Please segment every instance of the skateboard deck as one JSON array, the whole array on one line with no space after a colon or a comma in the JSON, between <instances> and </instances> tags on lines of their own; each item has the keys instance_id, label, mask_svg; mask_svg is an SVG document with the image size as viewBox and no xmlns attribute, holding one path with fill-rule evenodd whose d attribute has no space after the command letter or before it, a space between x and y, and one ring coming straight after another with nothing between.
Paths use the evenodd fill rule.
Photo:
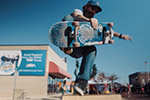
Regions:
<instances>
[{"instance_id":1,"label":"skateboard deck","mask_svg":"<svg viewBox=\"0 0 150 100\"><path fill-rule=\"evenodd\" d=\"M62 21L64 22L59 22L55 24L50 28L49 33L49 38L51 42L55 45L59 47L65 47L63 48L72 47L79 47L84 46L97 45L108 44L110 39L111 41L113 37L113 32L112 27L109 27L108 23L99 23L98 27L97 29L93 29L90 22L78 22L78 25L74 25L72 21Z\"/></svg>"}]
</instances>

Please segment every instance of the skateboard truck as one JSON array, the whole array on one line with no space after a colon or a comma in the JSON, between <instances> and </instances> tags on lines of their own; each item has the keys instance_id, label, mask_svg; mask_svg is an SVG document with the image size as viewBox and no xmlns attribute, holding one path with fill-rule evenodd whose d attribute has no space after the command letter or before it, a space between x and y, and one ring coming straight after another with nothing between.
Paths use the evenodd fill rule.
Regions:
<instances>
[{"instance_id":1,"label":"skateboard truck","mask_svg":"<svg viewBox=\"0 0 150 100\"><path fill-rule=\"evenodd\" d=\"M75 42L73 43L73 47L79 47L80 45L79 41L78 43L77 40L78 32L79 26L79 22L75 21L71 24L74 26L75 26L74 31L74 38Z\"/></svg>"},{"instance_id":2,"label":"skateboard truck","mask_svg":"<svg viewBox=\"0 0 150 100\"><path fill-rule=\"evenodd\" d=\"M108 23L108 25L110 32L110 39L112 40L109 40L109 43L113 43L115 42L111 39L114 37L114 33L112 27L114 26L113 23Z\"/></svg>"},{"instance_id":3,"label":"skateboard truck","mask_svg":"<svg viewBox=\"0 0 150 100\"><path fill-rule=\"evenodd\" d=\"M108 23L107 25L109 28L110 29L106 31L106 27L103 28L104 36L105 37L104 44L106 43L110 43L111 44L115 42L111 39L114 37L113 28L112 30L113 24L114 23Z\"/></svg>"}]
</instances>

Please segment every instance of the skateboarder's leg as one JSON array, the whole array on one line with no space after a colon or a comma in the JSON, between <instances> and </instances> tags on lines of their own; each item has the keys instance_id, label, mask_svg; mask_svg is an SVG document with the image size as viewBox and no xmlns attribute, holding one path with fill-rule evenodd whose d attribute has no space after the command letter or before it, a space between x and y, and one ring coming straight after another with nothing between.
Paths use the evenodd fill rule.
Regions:
<instances>
[{"instance_id":1,"label":"skateboarder's leg","mask_svg":"<svg viewBox=\"0 0 150 100\"><path fill-rule=\"evenodd\" d=\"M86 46L88 47L83 47L74 49L74 52L70 55L73 57L78 57L76 58L81 57L83 57L82 62L80 67L80 71L78 75L77 74L77 78L75 82L75 91L79 93L81 95L83 95L85 90L86 90L86 89L88 82L88 81L90 78L91 73L94 62L96 55L96 50L95 46Z\"/></svg>"},{"instance_id":2,"label":"skateboarder's leg","mask_svg":"<svg viewBox=\"0 0 150 100\"><path fill-rule=\"evenodd\" d=\"M77 79L82 79L89 80L90 78L91 73L93 65L95 60L96 54L96 48L93 46L88 46L90 47L85 47L84 50L84 54L80 68L80 71L77 77Z\"/></svg>"}]
</instances>

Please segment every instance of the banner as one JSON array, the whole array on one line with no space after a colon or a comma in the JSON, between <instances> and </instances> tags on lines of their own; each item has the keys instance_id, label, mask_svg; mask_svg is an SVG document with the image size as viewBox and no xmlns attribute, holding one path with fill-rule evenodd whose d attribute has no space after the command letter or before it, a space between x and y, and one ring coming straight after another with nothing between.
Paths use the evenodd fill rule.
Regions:
<instances>
[{"instance_id":1,"label":"banner","mask_svg":"<svg viewBox=\"0 0 150 100\"><path fill-rule=\"evenodd\" d=\"M29 75L40 76L38 75L42 76L45 75L45 71L46 55L46 50L0 50L0 75L13 75L15 71L15 67L19 72L19 75Z\"/></svg>"}]
</instances>

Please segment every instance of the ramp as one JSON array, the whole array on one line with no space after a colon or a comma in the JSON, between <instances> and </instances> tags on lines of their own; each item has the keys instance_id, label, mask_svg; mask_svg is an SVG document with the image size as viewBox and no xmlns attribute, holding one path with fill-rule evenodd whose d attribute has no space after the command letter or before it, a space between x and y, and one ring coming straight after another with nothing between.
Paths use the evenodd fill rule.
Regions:
<instances>
[{"instance_id":1,"label":"ramp","mask_svg":"<svg viewBox=\"0 0 150 100\"><path fill-rule=\"evenodd\" d=\"M64 95L62 99L63 100L122 100L122 99L121 95L117 94L112 94L110 95L86 95L82 96L76 95Z\"/></svg>"}]
</instances>

